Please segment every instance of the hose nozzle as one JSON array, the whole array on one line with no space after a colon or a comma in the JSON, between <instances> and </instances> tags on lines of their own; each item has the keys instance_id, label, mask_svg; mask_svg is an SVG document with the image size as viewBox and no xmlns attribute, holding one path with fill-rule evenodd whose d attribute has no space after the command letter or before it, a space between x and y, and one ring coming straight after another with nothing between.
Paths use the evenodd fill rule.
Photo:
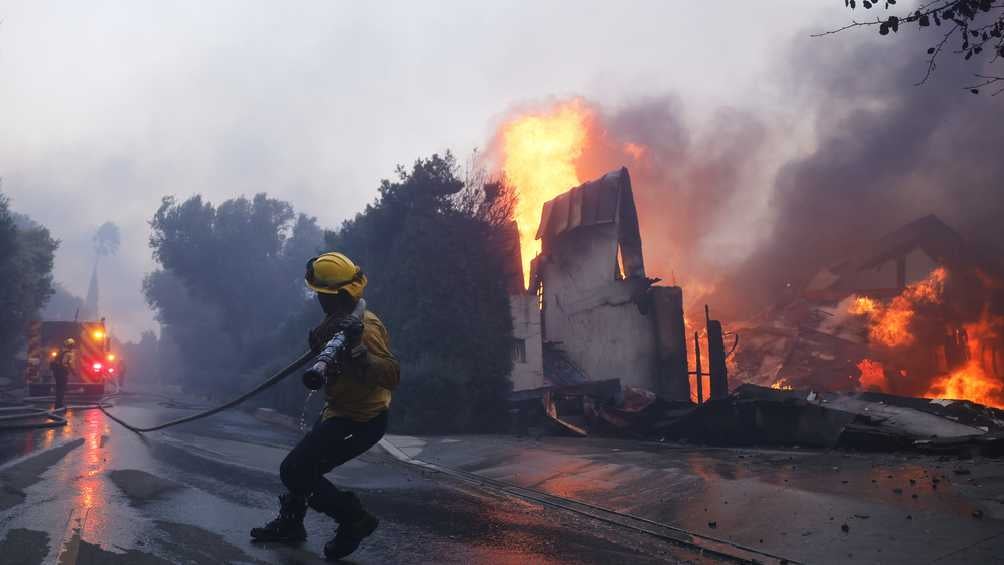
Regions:
<instances>
[{"instance_id":1,"label":"hose nozzle","mask_svg":"<svg viewBox=\"0 0 1004 565\"><path fill-rule=\"evenodd\" d=\"M302 375L302 381L305 387L311 390L317 390L324 386L328 373L332 368L336 369L342 352L348 345L348 339L344 331L339 331L329 340L318 354L312 366ZM365 310L365 301L361 298L349 317L361 320Z\"/></svg>"}]
</instances>

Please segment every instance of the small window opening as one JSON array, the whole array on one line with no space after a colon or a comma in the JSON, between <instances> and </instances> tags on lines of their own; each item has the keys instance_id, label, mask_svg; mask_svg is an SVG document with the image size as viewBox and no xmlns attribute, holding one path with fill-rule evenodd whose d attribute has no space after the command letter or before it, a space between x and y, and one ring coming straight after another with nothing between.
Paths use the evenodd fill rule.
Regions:
<instances>
[{"instance_id":1,"label":"small window opening","mask_svg":"<svg viewBox=\"0 0 1004 565\"><path fill-rule=\"evenodd\" d=\"M513 361L519 363L526 363L526 339L513 338L512 357Z\"/></svg>"}]
</instances>

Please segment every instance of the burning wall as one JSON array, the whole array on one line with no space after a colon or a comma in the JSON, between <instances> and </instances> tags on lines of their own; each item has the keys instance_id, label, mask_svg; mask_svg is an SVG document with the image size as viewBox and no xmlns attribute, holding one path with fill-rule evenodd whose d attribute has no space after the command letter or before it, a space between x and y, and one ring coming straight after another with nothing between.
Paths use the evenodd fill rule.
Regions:
<instances>
[{"instance_id":1,"label":"burning wall","mask_svg":"<svg viewBox=\"0 0 1004 565\"><path fill-rule=\"evenodd\" d=\"M578 97L522 109L500 124L489 144L487 156L515 189L518 194L516 216L520 234L524 275L529 285L529 263L541 250L535 236L543 204L588 179L597 178L624 165L630 168L640 230L645 239L645 263L648 274L686 287L692 297L712 291L718 274L706 259L710 239L721 236L729 207L725 205L743 184L756 177L753 165L763 146L764 128L747 114L734 110L722 110L699 134L689 131L681 105L672 97L647 98L618 108L603 107ZM727 221L731 231L740 221L732 217Z\"/></svg>"},{"instance_id":2,"label":"burning wall","mask_svg":"<svg viewBox=\"0 0 1004 565\"><path fill-rule=\"evenodd\" d=\"M512 297L516 336L531 335L537 319L528 304L533 302L541 331L538 337L543 344L543 367L548 367L547 355L559 355L589 381L619 379L623 385L637 386L671 395L685 389L686 375L682 330L682 295L677 288L657 287L646 277L640 236L629 174L626 167L571 189L544 203L536 236L540 241L541 253L531 261L529 293ZM535 388L526 384L526 367L517 366L515 388ZM539 386L559 383L557 376L545 373ZM678 334L676 341L667 336L674 332ZM673 316L681 318L675 325ZM677 381L678 387L667 381Z\"/></svg>"},{"instance_id":3,"label":"burning wall","mask_svg":"<svg viewBox=\"0 0 1004 565\"><path fill-rule=\"evenodd\" d=\"M989 241L999 232L1001 159L993 152L1000 131L980 104L958 104L955 77L904 96L899 88L889 87L915 78L906 64L889 71L889 62L858 64L871 47L863 46L851 56L836 54L804 67L817 70L804 86L828 108L820 113L815 148L797 156L769 175L758 175L773 132L751 114L723 112L699 129L689 128L678 99L655 96L611 111L577 98L522 112L500 125L489 152L526 204L518 214L525 282L529 283L529 263L539 250L535 236L541 205L586 178L624 163L631 167L648 272L685 286L691 299L707 293L723 319L768 312L744 324L728 324L741 334L740 352L731 362L740 379L770 385L784 377L791 386L823 386L837 391L858 389L863 358L880 364L864 318L837 307L840 300L857 292L884 305L910 283L923 278L935 268L946 264L951 277L962 274L945 261L962 240L947 227L918 246L910 232L882 238L882 252L861 260L846 261L812 275L821 266L853 246L865 244L902 220L934 208L948 215L974 239ZM749 246L729 260L712 263L724 232L742 233ZM766 216L736 202L769 200L773 208ZM889 375L897 387L905 381L898 363ZM905 62L914 45L902 44ZM941 222L921 222L920 232ZM928 389L902 388L919 395ZM926 335L919 343L934 343ZM739 255L750 259L737 265Z\"/></svg>"},{"instance_id":4,"label":"burning wall","mask_svg":"<svg viewBox=\"0 0 1004 565\"><path fill-rule=\"evenodd\" d=\"M541 293L545 341L560 343L560 347L591 379L620 378L623 383L652 389L655 382L655 336L653 318L642 313L637 304L650 284L645 277L628 171L623 169L595 181L572 189L545 204L539 231L543 253L535 262L531 291ZM620 272L617 261L619 248L625 249L625 272ZM626 232L634 235L623 239Z\"/></svg>"},{"instance_id":5,"label":"burning wall","mask_svg":"<svg viewBox=\"0 0 1004 565\"><path fill-rule=\"evenodd\" d=\"M527 293L515 293L510 297L515 336L513 381L515 390L531 389L554 383L545 379L544 367L577 365L575 373L596 379L610 376L650 387L656 384L657 346L653 323L632 305L633 296L647 287L637 215L627 170L579 187L583 175L605 159L595 159L597 149L610 156L637 160L645 158L646 147L629 141L615 142L605 134L597 110L580 99L572 99L538 112L531 112L515 117L500 128L492 148L507 182L514 186L516 197L514 219L519 239L518 252ZM563 357L545 362L545 355ZM609 348L611 340L620 343L620 347Z\"/></svg>"}]
</instances>

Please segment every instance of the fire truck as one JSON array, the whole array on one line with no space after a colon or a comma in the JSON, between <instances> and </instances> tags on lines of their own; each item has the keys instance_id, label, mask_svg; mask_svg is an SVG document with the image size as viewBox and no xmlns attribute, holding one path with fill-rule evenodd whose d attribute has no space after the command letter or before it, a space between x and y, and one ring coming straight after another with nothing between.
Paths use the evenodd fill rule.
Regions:
<instances>
[{"instance_id":1,"label":"fire truck","mask_svg":"<svg viewBox=\"0 0 1004 565\"><path fill-rule=\"evenodd\" d=\"M111 341L104 318L98 321L32 321L28 331L25 380L28 396L46 396L54 394L54 383L51 367L56 360L66 339L71 338L76 342L76 365L69 374L66 395L102 396L105 392L107 382L116 380L121 361L111 349Z\"/></svg>"}]
</instances>

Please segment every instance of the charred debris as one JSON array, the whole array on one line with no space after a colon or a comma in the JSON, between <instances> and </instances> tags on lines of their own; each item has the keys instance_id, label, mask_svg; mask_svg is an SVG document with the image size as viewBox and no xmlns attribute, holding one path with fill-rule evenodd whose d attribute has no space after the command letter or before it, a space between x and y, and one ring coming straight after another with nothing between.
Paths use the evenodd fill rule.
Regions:
<instances>
[{"instance_id":1,"label":"charred debris","mask_svg":"<svg viewBox=\"0 0 1004 565\"><path fill-rule=\"evenodd\" d=\"M996 456L1004 455L1004 411L992 406L1004 406L1004 345L1000 330L1004 304L999 267L967 246L960 235L933 215L913 222L819 272L806 287L752 319L723 326L707 307L697 332L684 318L683 289L646 276L629 172L624 168L572 189L544 204L538 235L543 252L530 263L530 288L525 290L518 251L509 272L514 330L511 411L514 434L610 435L727 446L763 445Z\"/></svg>"}]
</instances>

